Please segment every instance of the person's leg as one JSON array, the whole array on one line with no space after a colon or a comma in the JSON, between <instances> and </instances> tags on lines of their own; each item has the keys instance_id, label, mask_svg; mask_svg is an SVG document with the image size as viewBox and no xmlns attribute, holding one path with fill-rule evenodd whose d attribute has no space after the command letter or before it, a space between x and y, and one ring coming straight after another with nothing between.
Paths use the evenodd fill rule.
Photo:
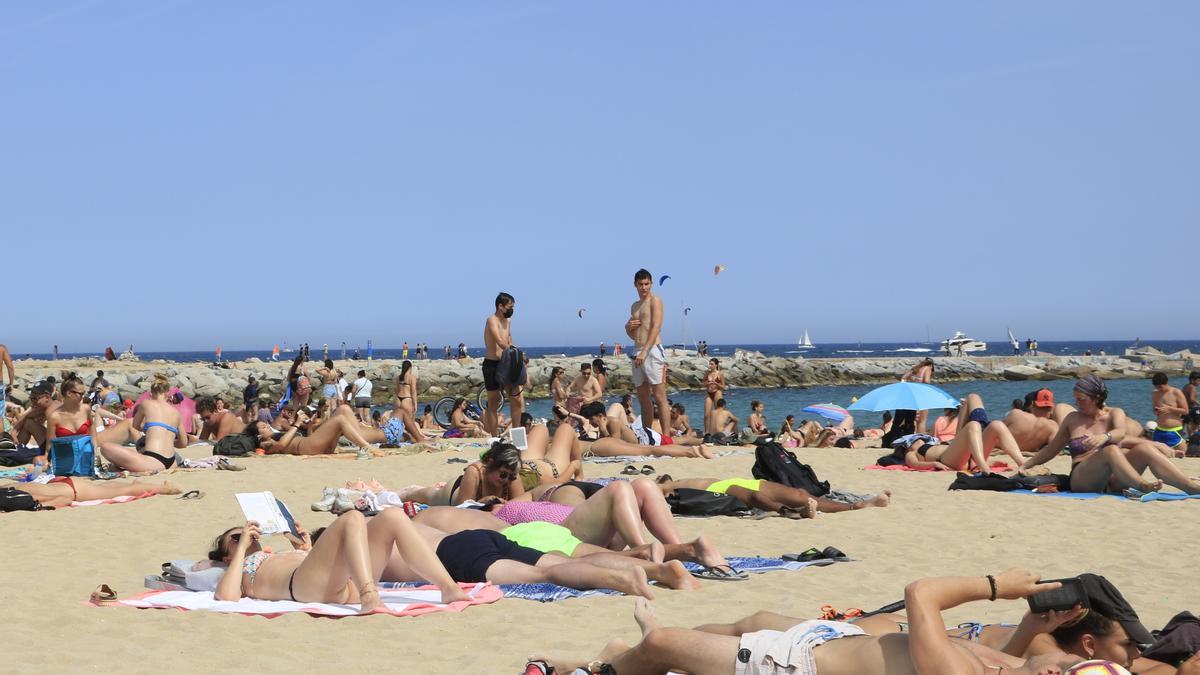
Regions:
<instances>
[{"instance_id":1,"label":"person's leg","mask_svg":"<svg viewBox=\"0 0 1200 675\"><path fill-rule=\"evenodd\" d=\"M676 590L693 590L700 587L699 582L679 560L656 562L611 552L590 554L576 559L604 568L618 570L642 569L649 580Z\"/></svg>"},{"instance_id":2,"label":"person's leg","mask_svg":"<svg viewBox=\"0 0 1200 675\"><path fill-rule=\"evenodd\" d=\"M665 373L664 375L664 383L652 385L652 390L658 405L658 416L663 435L671 435L671 416L672 414L666 391Z\"/></svg>"},{"instance_id":3,"label":"person's leg","mask_svg":"<svg viewBox=\"0 0 1200 675\"><path fill-rule=\"evenodd\" d=\"M1015 466L1019 467L1024 463L1025 459L1021 452L1018 444L1008 427L1002 421L992 421L982 432L981 441L984 454L988 455L997 447L1006 455L1015 462Z\"/></svg>"},{"instance_id":4,"label":"person's leg","mask_svg":"<svg viewBox=\"0 0 1200 675\"><path fill-rule=\"evenodd\" d=\"M706 394L704 398L704 407L703 426L705 430L710 429L710 418L714 405L714 400L712 395Z\"/></svg>"},{"instance_id":5,"label":"person's leg","mask_svg":"<svg viewBox=\"0 0 1200 675\"><path fill-rule=\"evenodd\" d=\"M975 462L977 470L986 471L989 465L983 451L982 429L978 422L971 421L960 423L966 418L959 416L960 425L954 438L946 449L933 459L939 461L956 470L963 470L967 468L970 459Z\"/></svg>"},{"instance_id":6,"label":"person's leg","mask_svg":"<svg viewBox=\"0 0 1200 675\"><path fill-rule=\"evenodd\" d=\"M1110 482L1114 482L1119 489L1132 487L1142 491L1155 491L1162 485L1162 481L1145 481L1140 473L1128 460L1124 451L1116 445L1108 445L1084 459L1072 469L1070 480L1071 491L1082 492L1103 492L1107 490Z\"/></svg>"},{"instance_id":7,"label":"person's leg","mask_svg":"<svg viewBox=\"0 0 1200 675\"><path fill-rule=\"evenodd\" d=\"M100 443L107 443L109 442L122 445L135 441L140 434L135 433L132 419L126 419L115 424L96 434L96 440Z\"/></svg>"},{"instance_id":8,"label":"person's leg","mask_svg":"<svg viewBox=\"0 0 1200 675\"><path fill-rule=\"evenodd\" d=\"M636 388L641 416L642 424L644 428L649 428L654 418L652 386L647 382L643 380Z\"/></svg>"},{"instance_id":9,"label":"person's leg","mask_svg":"<svg viewBox=\"0 0 1200 675\"><path fill-rule=\"evenodd\" d=\"M916 413L915 426L916 433L926 433L927 427L927 411L921 410Z\"/></svg>"},{"instance_id":10,"label":"person's leg","mask_svg":"<svg viewBox=\"0 0 1200 675\"><path fill-rule=\"evenodd\" d=\"M669 446L645 446L638 444L628 443L612 437L606 437L591 442L590 447L592 453L598 456L660 456L693 457L699 456L696 448Z\"/></svg>"},{"instance_id":11,"label":"person's leg","mask_svg":"<svg viewBox=\"0 0 1200 675\"><path fill-rule=\"evenodd\" d=\"M655 628L646 633L642 641L632 649L613 658L610 662L614 670L622 675L657 675L671 671L687 672L693 675L732 675L735 671L735 664L740 646L740 637L718 635L679 628Z\"/></svg>"},{"instance_id":12,"label":"person's leg","mask_svg":"<svg viewBox=\"0 0 1200 675\"><path fill-rule=\"evenodd\" d=\"M763 481L760 486L759 494L775 501L794 508L804 508L810 499L815 499L819 512L826 513L836 513L873 507L887 506L890 502L891 492L887 490L871 499L852 504L820 497L814 497L805 490L767 481Z\"/></svg>"},{"instance_id":13,"label":"person's leg","mask_svg":"<svg viewBox=\"0 0 1200 675\"><path fill-rule=\"evenodd\" d=\"M136 497L145 494L155 495L159 494L172 495L181 493L181 489L169 481L163 481L162 485L136 480L127 484L119 484L108 481L100 482L84 479L74 481L76 494L79 501L84 501L108 499L124 496Z\"/></svg>"},{"instance_id":14,"label":"person's leg","mask_svg":"<svg viewBox=\"0 0 1200 675\"><path fill-rule=\"evenodd\" d=\"M1140 474L1144 469L1149 468L1152 474L1159 478L1164 483L1190 494L1200 494L1200 481L1192 480L1185 474L1169 459L1160 453L1150 443L1141 443L1123 452L1131 467Z\"/></svg>"},{"instance_id":15,"label":"person's leg","mask_svg":"<svg viewBox=\"0 0 1200 675\"><path fill-rule=\"evenodd\" d=\"M28 494L43 507L60 508L69 506L75 500L75 495L70 486L63 483L40 484L36 483L23 483L14 485L10 484L3 487L12 487Z\"/></svg>"},{"instance_id":16,"label":"person's leg","mask_svg":"<svg viewBox=\"0 0 1200 675\"><path fill-rule=\"evenodd\" d=\"M414 443L421 443L427 440L420 430L420 426L411 412L406 407L398 407L393 409L393 417L400 419L404 425L404 432Z\"/></svg>"},{"instance_id":17,"label":"person's leg","mask_svg":"<svg viewBox=\"0 0 1200 675\"><path fill-rule=\"evenodd\" d=\"M386 555L379 558L379 571L373 569L373 557L368 543L366 519L359 511L350 511L337 518L326 530L294 572L291 587L294 597L314 601L338 601L347 581L351 581L358 592L362 612L367 613L383 605L374 583L386 560Z\"/></svg>"},{"instance_id":18,"label":"person's leg","mask_svg":"<svg viewBox=\"0 0 1200 675\"><path fill-rule=\"evenodd\" d=\"M615 589L629 595L654 597L645 572L638 568L626 570L607 569L583 562L574 561L552 554L546 554L539 560L536 567L514 560L503 559L492 564L486 571L487 580L496 584L515 583L552 583L581 590L603 588Z\"/></svg>"},{"instance_id":19,"label":"person's leg","mask_svg":"<svg viewBox=\"0 0 1200 675\"><path fill-rule=\"evenodd\" d=\"M368 524L366 534L370 551L372 579L378 579L392 554L394 548L409 567L424 579L434 584L441 590L443 604L468 599L467 595L451 577L437 556L408 517L399 508L390 508L371 518Z\"/></svg>"},{"instance_id":20,"label":"person's leg","mask_svg":"<svg viewBox=\"0 0 1200 675\"><path fill-rule=\"evenodd\" d=\"M344 436L359 448L368 448L372 442L383 442L385 437L382 431L374 428L366 428L340 415L336 415L328 421L321 425L309 436L301 440L297 445L302 455L331 453L337 448L339 437Z\"/></svg>"},{"instance_id":21,"label":"person's leg","mask_svg":"<svg viewBox=\"0 0 1200 675\"><path fill-rule=\"evenodd\" d=\"M135 448L113 443L103 443L100 447L101 456L124 470L136 472L156 472L165 470L164 465L158 460L139 453Z\"/></svg>"},{"instance_id":22,"label":"person's leg","mask_svg":"<svg viewBox=\"0 0 1200 675\"><path fill-rule=\"evenodd\" d=\"M494 434L498 424L498 416L501 398L499 390L487 390L487 405L482 417L483 428L490 434Z\"/></svg>"},{"instance_id":23,"label":"person's leg","mask_svg":"<svg viewBox=\"0 0 1200 675\"><path fill-rule=\"evenodd\" d=\"M673 516L658 485L652 480L648 478L638 478L630 483L640 517L646 528L654 537L664 544L680 544L682 540L674 524Z\"/></svg>"},{"instance_id":24,"label":"person's leg","mask_svg":"<svg viewBox=\"0 0 1200 675\"><path fill-rule=\"evenodd\" d=\"M525 409L524 391L518 387L515 391L509 398L511 419L510 426L515 426L520 424L521 417Z\"/></svg>"},{"instance_id":25,"label":"person's leg","mask_svg":"<svg viewBox=\"0 0 1200 675\"><path fill-rule=\"evenodd\" d=\"M738 637L743 634L765 630L786 631L805 620L767 611L760 611L729 624L705 624L694 627L694 630L712 634Z\"/></svg>"},{"instance_id":26,"label":"person's leg","mask_svg":"<svg viewBox=\"0 0 1200 675\"><path fill-rule=\"evenodd\" d=\"M602 546L608 546L615 533L619 533L626 543L636 546L645 545L646 539L636 501L629 483L622 481L615 481L604 488L575 508L563 523L575 536L583 541Z\"/></svg>"}]
</instances>

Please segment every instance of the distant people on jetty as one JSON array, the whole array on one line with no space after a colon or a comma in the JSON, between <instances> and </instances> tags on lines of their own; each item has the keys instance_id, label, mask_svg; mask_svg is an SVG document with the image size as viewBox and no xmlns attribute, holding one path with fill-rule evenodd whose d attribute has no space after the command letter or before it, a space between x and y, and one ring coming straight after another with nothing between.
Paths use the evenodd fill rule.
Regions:
<instances>
[{"instance_id":1,"label":"distant people on jetty","mask_svg":"<svg viewBox=\"0 0 1200 675\"><path fill-rule=\"evenodd\" d=\"M482 374L487 395L487 407L483 416L483 426L489 435L495 435L500 431L498 421L501 405L501 386L509 400L511 420L519 421L525 407L523 388L527 370L520 360L521 355L514 345L511 329L511 320L515 310L515 298L506 292L499 292L494 301L494 312L486 318L484 330L484 358L482 364ZM460 350L465 356L465 346L460 344Z\"/></svg>"},{"instance_id":2,"label":"distant people on jetty","mask_svg":"<svg viewBox=\"0 0 1200 675\"><path fill-rule=\"evenodd\" d=\"M599 356L602 357L606 356L606 348L605 344L602 340L599 344Z\"/></svg>"},{"instance_id":3,"label":"distant people on jetty","mask_svg":"<svg viewBox=\"0 0 1200 675\"><path fill-rule=\"evenodd\" d=\"M657 408L661 429L671 430L670 409L666 394L667 369L666 356L661 340L664 317L662 300L652 292L653 278L650 272L643 268L634 274L634 285L639 299L630 306L630 318L625 325L625 333L634 340L636 351L633 357L632 383L637 392L643 424L648 426Z\"/></svg>"}]
</instances>

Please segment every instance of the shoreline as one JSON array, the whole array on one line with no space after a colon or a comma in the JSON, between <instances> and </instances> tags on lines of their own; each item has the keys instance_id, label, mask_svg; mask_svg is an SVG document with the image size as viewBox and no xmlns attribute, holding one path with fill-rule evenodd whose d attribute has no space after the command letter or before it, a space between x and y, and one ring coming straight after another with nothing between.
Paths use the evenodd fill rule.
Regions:
<instances>
[{"instance_id":1,"label":"shoreline","mask_svg":"<svg viewBox=\"0 0 1200 675\"><path fill-rule=\"evenodd\" d=\"M135 399L148 388L155 372L166 374L189 398L202 395L219 396L232 403L239 403L248 377L252 375L259 381L259 397L280 398L290 361L264 361L256 358L224 363L222 368L211 363L80 358L54 360L15 359L17 377L11 399L25 405L29 386L51 374L61 381L64 373L74 372L88 384L99 369L124 399ZM1073 378L1093 372L1106 379L1144 379L1159 371L1172 376L1185 375L1196 366L1192 358L1150 358L1143 369L1140 357L1039 355L1035 356L934 357L936 380L944 382L1020 380L1047 381ZM735 356L721 358L722 370L730 388L800 388L830 385L878 384L895 381L926 357L837 358L771 357L752 352L741 352ZM480 358L413 360L421 399L449 396L472 396L483 384ZM390 402L393 382L403 360L399 359L334 361L352 379L357 370L365 370L374 384L373 399L377 405ZM528 399L548 398L547 380L552 367L561 366L569 379L590 356L564 357L530 358L529 368L531 384ZM672 391L702 391L707 357L668 357L668 388ZM605 358L609 371L609 391L631 391L631 361L625 356ZM305 367L311 373L319 362L311 360Z\"/></svg>"}]
</instances>

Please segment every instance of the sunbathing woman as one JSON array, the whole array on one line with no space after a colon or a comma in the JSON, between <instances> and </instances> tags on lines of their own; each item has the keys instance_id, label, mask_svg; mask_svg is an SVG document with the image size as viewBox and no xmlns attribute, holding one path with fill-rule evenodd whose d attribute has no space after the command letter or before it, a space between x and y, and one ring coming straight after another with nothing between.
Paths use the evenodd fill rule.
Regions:
<instances>
[{"instance_id":1,"label":"sunbathing woman","mask_svg":"<svg viewBox=\"0 0 1200 675\"><path fill-rule=\"evenodd\" d=\"M748 424L751 431L757 436L764 436L770 434L764 413L765 407L761 401L755 400L751 400L751 413L748 420Z\"/></svg>"},{"instance_id":2,"label":"sunbathing woman","mask_svg":"<svg viewBox=\"0 0 1200 675\"><path fill-rule=\"evenodd\" d=\"M77 501L106 500L124 496L137 497L144 495L164 494L169 495L180 494L180 488L167 480L160 485L135 480L131 483L118 483L111 481L98 482L87 479L76 480L70 477L56 477L46 484L30 483L18 483L7 486L28 494L42 506L57 508L69 506Z\"/></svg>"},{"instance_id":3,"label":"sunbathing woman","mask_svg":"<svg viewBox=\"0 0 1200 675\"><path fill-rule=\"evenodd\" d=\"M480 502L501 502L517 499L530 500L531 496L524 490L520 476L521 452L510 443L501 440L496 442L481 456L479 461L469 464L453 483L446 483L433 487L418 487L399 491L403 499L415 501L435 506L455 506L469 500Z\"/></svg>"},{"instance_id":4,"label":"sunbathing woman","mask_svg":"<svg viewBox=\"0 0 1200 675\"><path fill-rule=\"evenodd\" d=\"M470 419L466 414L466 410L467 402L465 398L459 397L455 401L450 414L450 418L451 428L461 431L465 437L476 438L485 438L490 436L480 422Z\"/></svg>"},{"instance_id":5,"label":"sunbathing woman","mask_svg":"<svg viewBox=\"0 0 1200 675\"><path fill-rule=\"evenodd\" d=\"M633 398L631 394L624 394L619 403L615 403L609 406L607 410L607 416L618 420L627 425L633 424L636 419L632 411L632 402Z\"/></svg>"},{"instance_id":6,"label":"sunbathing woman","mask_svg":"<svg viewBox=\"0 0 1200 675\"><path fill-rule=\"evenodd\" d=\"M417 377L411 361L405 359L402 363L400 372L396 376L393 389L394 395L394 408L406 410L409 417L415 420L417 395Z\"/></svg>"},{"instance_id":7,"label":"sunbathing woman","mask_svg":"<svg viewBox=\"0 0 1200 675\"><path fill-rule=\"evenodd\" d=\"M620 423L607 416L603 404L596 402L583 406L581 413L591 424L601 429L601 437L593 441L581 441L585 456L589 453L599 456L665 456L714 458L713 454L703 445L684 447L676 444L666 445L643 445L620 438L604 435L610 421L616 426ZM628 431L628 427L620 427Z\"/></svg>"},{"instance_id":8,"label":"sunbathing woman","mask_svg":"<svg viewBox=\"0 0 1200 675\"><path fill-rule=\"evenodd\" d=\"M151 396L138 405L132 421L133 427L142 431L144 435L137 443L136 448L113 442L103 442L99 450L105 458L122 469L137 472L155 472L170 469L176 462L176 448L185 448L188 443L187 433L182 430L182 421L180 413L167 399L171 384L164 374L156 374L150 388Z\"/></svg>"},{"instance_id":9,"label":"sunbathing woman","mask_svg":"<svg viewBox=\"0 0 1200 675\"><path fill-rule=\"evenodd\" d=\"M978 394L967 394L957 416L958 426L955 437L947 444L933 444L929 441L919 440L909 443L903 451L906 465L915 468L934 468L940 470L965 470L972 461L977 470L989 471L988 457L997 447L1020 467L1025 461L1019 446L1008 427L1001 421L990 421Z\"/></svg>"},{"instance_id":10,"label":"sunbathing woman","mask_svg":"<svg viewBox=\"0 0 1200 675\"><path fill-rule=\"evenodd\" d=\"M720 361L716 358L710 358L708 369L703 379L703 383L705 387L704 414L704 420L706 424L716 405L717 401L723 398L726 385L724 376L720 369Z\"/></svg>"},{"instance_id":11,"label":"sunbathing woman","mask_svg":"<svg viewBox=\"0 0 1200 675\"><path fill-rule=\"evenodd\" d=\"M1072 390L1079 409L1065 417L1053 439L1037 454L1021 465L1021 469L1028 469L1050 460L1066 445L1072 460L1070 490L1078 492L1120 491L1130 488L1145 492L1156 491L1165 483L1190 494L1200 494L1200 482L1190 479L1173 463L1148 443L1137 443L1127 450L1120 446L1127 438L1126 418L1123 409L1106 407L1107 387L1101 378L1093 374L1077 380ZM1148 468L1159 480L1148 481L1143 479L1142 472Z\"/></svg>"},{"instance_id":12,"label":"sunbathing woman","mask_svg":"<svg viewBox=\"0 0 1200 675\"><path fill-rule=\"evenodd\" d=\"M836 513L873 507L885 507L889 505L891 492L887 490L867 500L855 503L847 503L814 496L808 491L765 480L740 478L720 480L713 478L672 479L671 475L665 474L658 478L659 488L664 495L669 495L677 488L689 488L733 496L750 507L777 513L781 516L799 518L815 518L818 512Z\"/></svg>"},{"instance_id":13,"label":"sunbathing woman","mask_svg":"<svg viewBox=\"0 0 1200 675\"><path fill-rule=\"evenodd\" d=\"M93 448L99 448L102 443L109 441L123 441L131 436L132 421L121 422L102 431L96 431L96 427L100 425L100 415L90 406L83 401L87 391L83 381L73 375L64 379L60 386L63 402L45 414L45 441L42 449L47 452L53 439L60 437L87 435L91 437Z\"/></svg>"},{"instance_id":14,"label":"sunbathing woman","mask_svg":"<svg viewBox=\"0 0 1200 675\"><path fill-rule=\"evenodd\" d=\"M575 478L583 478L581 457L582 449L575 431L568 425L558 425L552 440L546 426L533 423L532 417L527 413L522 413L522 422L527 434L527 448L521 451L522 468L519 470L524 490L529 491L540 485L553 485L560 484Z\"/></svg>"},{"instance_id":15,"label":"sunbathing woman","mask_svg":"<svg viewBox=\"0 0 1200 675\"><path fill-rule=\"evenodd\" d=\"M295 412L295 421L282 432L277 432L267 423L258 420L246 426L243 432L268 454L314 455L334 453L340 438L344 436L363 452L369 452L371 443L398 444L404 440L406 425L400 420L393 417L383 429L364 427L359 423L350 406L339 406L328 419L307 436L303 436L298 433L301 426L309 423L309 416L302 410Z\"/></svg>"},{"instance_id":16,"label":"sunbathing woman","mask_svg":"<svg viewBox=\"0 0 1200 675\"><path fill-rule=\"evenodd\" d=\"M567 391L561 380L562 376L565 372L564 368L556 366L552 368L548 384L548 388L553 405L565 405L568 395Z\"/></svg>"},{"instance_id":17,"label":"sunbathing woman","mask_svg":"<svg viewBox=\"0 0 1200 675\"><path fill-rule=\"evenodd\" d=\"M467 595L453 580L401 509L388 509L368 521L360 512L352 511L341 516L328 527L317 545L312 545L306 533L296 524L301 536L286 535L294 551L271 553L260 547L260 526L252 520L239 528L232 528L217 537L208 559L228 566L213 595L217 600L236 601L244 597L266 600L284 600L346 604L361 603L361 613L367 613L383 605L375 584L395 549L425 579L441 589L443 603L467 600Z\"/></svg>"}]
</instances>

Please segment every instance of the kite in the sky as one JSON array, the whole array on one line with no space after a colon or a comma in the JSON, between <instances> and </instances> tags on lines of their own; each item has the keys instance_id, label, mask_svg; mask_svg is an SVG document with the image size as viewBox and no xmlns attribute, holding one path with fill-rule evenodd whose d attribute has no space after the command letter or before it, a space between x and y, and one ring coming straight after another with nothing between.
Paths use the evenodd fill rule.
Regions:
<instances>
[{"instance_id":1,"label":"kite in the sky","mask_svg":"<svg viewBox=\"0 0 1200 675\"><path fill-rule=\"evenodd\" d=\"M667 280L671 278L669 275L662 275L659 279L659 284L660 288L665 282Z\"/></svg>"},{"instance_id":2,"label":"kite in the sky","mask_svg":"<svg viewBox=\"0 0 1200 675\"><path fill-rule=\"evenodd\" d=\"M578 317L581 319L584 317L584 313L586 312L586 308L579 308L577 312Z\"/></svg>"},{"instance_id":3,"label":"kite in the sky","mask_svg":"<svg viewBox=\"0 0 1200 675\"><path fill-rule=\"evenodd\" d=\"M714 268L714 276L718 276L720 274L726 269L726 265L717 264Z\"/></svg>"},{"instance_id":4,"label":"kite in the sky","mask_svg":"<svg viewBox=\"0 0 1200 675\"><path fill-rule=\"evenodd\" d=\"M687 307L684 311L685 316L689 314L692 308L691 307Z\"/></svg>"}]
</instances>

